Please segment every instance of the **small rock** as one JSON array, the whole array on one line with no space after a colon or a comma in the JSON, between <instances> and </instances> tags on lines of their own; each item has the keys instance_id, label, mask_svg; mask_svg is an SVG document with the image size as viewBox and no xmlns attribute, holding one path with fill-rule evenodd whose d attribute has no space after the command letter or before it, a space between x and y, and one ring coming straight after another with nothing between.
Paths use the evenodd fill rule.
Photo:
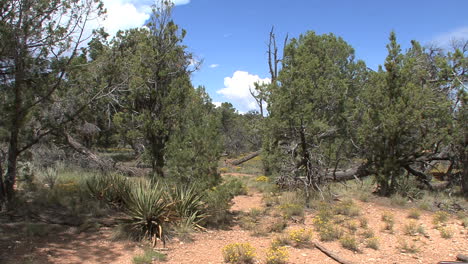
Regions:
<instances>
[{"instance_id":1,"label":"small rock","mask_svg":"<svg viewBox=\"0 0 468 264\"><path fill-rule=\"evenodd\" d=\"M305 257L308 255L304 253L300 254Z\"/></svg>"}]
</instances>

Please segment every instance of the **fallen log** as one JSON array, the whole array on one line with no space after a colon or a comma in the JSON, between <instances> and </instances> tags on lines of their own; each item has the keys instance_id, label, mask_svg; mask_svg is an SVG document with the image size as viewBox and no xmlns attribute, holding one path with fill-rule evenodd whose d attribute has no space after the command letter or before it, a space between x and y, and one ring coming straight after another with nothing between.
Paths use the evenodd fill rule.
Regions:
<instances>
[{"instance_id":1,"label":"fallen log","mask_svg":"<svg viewBox=\"0 0 468 264\"><path fill-rule=\"evenodd\" d=\"M255 152L254 152L244 157L230 162L232 166L233 165L236 166L241 164L249 160L254 158L260 154L261 152L262 151L257 151Z\"/></svg>"},{"instance_id":2,"label":"fallen log","mask_svg":"<svg viewBox=\"0 0 468 264\"><path fill-rule=\"evenodd\" d=\"M457 260L461 261L468 262L468 255L458 254L457 256Z\"/></svg>"},{"instance_id":3,"label":"fallen log","mask_svg":"<svg viewBox=\"0 0 468 264\"><path fill-rule=\"evenodd\" d=\"M367 163L363 163L358 166L344 170L337 171L333 171L326 174L325 178L326 180L330 180L336 182L345 181L354 179L358 178L362 178L371 175L370 171L368 169L369 165Z\"/></svg>"},{"instance_id":4,"label":"fallen log","mask_svg":"<svg viewBox=\"0 0 468 264\"><path fill-rule=\"evenodd\" d=\"M317 248L322 252L337 262L343 264L352 264L353 262L346 260L342 258L336 254L326 248L322 245L315 241L314 243L313 241L313 245Z\"/></svg>"},{"instance_id":5,"label":"fallen log","mask_svg":"<svg viewBox=\"0 0 468 264\"><path fill-rule=\"evenodd\" d=\"M67 143L72 149L84 156L91 162L97 165L101 170L106 171L111 170L115 170L123 174L128 176L143 175L144 173L143 169L123 166L118 165L110 159L103 158L98 155L87 148L80 143L70 135L67 132L65 135Z\"/></svg>"}]
</instances>

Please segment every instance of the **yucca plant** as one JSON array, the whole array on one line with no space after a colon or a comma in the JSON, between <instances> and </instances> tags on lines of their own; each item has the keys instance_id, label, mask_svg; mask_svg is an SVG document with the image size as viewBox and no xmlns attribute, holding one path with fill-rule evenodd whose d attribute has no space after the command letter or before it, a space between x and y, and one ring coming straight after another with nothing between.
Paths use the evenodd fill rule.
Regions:
<instances>
[{"instance_id":1,"label":"yucca plant","mask_svg":"<svg viewBox=\"0 0 468 264\"><path fill-rule=\"evenodd\" d=\"M116 174L107 174L103 175L96 175L90 178L85 182L91 195L99 200L103 200L108 203L116 206L120 206L123 204L124 198L130 191L130 184L126 177Z\"/></svg>"},{"instance_id":2,"label":"yucca plant","mask_svg":"<svg viewBox=\"0 0 468 264\"><path fill-rule=\"evenodd\" d=\"M203 214L200 208L202 203L202 199L203 195L193 186L183 186L177 185L172 188L168 188L169 192L169 197L171 205L171 208L179 219L181 223L182 222L186 225L191 225L192 227L201 228L199 224L207 215Z\"/></svg>"},{"instance_id":3,"label":"yucca plant","mask_svg":"<svg viewBox=\"0 0 468 264\"><path fill-rule=\"evenodd\" d=\"M132 229L137 230L145 237L149 238L152 242L153 247L155 246L158 238L162 241L165 247L165 242L163 234L163 222L169 220L170 215L167 209L171 205L168 201L164 199L164 191L158 183L151 183L147 181L137 181L132 184L129 192L124 201L125 210L124 211L130 218L128 222Z\"/></svg>"}]
</instances>

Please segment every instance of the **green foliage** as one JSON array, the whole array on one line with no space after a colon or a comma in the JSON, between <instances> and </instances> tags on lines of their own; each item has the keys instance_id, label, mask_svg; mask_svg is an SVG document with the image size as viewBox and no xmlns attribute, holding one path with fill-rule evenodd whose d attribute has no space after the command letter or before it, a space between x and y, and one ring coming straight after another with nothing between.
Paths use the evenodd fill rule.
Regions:
<instances>
[{"instance_id":1,"label":"green foliage","mask_svg":"<svg viewBox=\"0 0 468 264\"><path fill-rule=\"evenodd\" d=\"M447 212L443 211L439 211L435 213L433 217L433 224L436 225L442 224L448 221L450 215Z\"/></svg>"},{"instance_id":2,"label":"green foliage","mask_svg":"<svg viewBox=\"0 0 468 264\"><path fill-rule=\"evenodd\" d=\"M157 183L152 183L148 181L141 180L133 183L127 195L124 196L124 204L125 206L124 211L130 218L128 221L129 225L136 231L148 238L155 239L163 236L162 231L164 221L167 219L168 215L167 209L169 205L167 201L164 198L163 188Z\"/></svg>"},{"instance_id":3,"label":"green foliage","mask_svg":"<svg viewBox=\"0 0 468 264\"><path fill-rule=\"evenodd\" d=\"M344 153L347 147L342 137L347 133L345 121L350 112L346 112L346 107L351 106L353 97L359 89L359 73L365 71L365 63L354 61L354 50L343 39L332 34L318 35L311 31L297 38L291 39L284 49L283 66L278 77L278 83L273 83L269 88L268 106L269 116L267 120L267 134L263 149L267 152L264 160L271 173L277 173L294 177L301 175L307 176L310 183L321 184L320 175L321 171L316 169L324 164L333 168L339 158L340 153Z\"/></svg>"},{"instance_id":4,"label":"green foliage","mask_svg":"<svg viewBox=\"0 0 468 264\"><path fill-rule=\"evenodd\" d=\"M371 237L367 239L366 240L366 247L369 248L376 250L378 250L380 246L379 241L380 240L376 237Z\"/></svg>"},{"instance_id":5,"label":"green foliage","mask_svg":"<svg viewBox=\"0 0 468 264\"><path fill-rule=\"evenodd\" d=\"M176 216L181 219L179 221L183 223L188 226L195 227L202 221L205 216L202 212L202 199L203 195L193 186L187 186L177 185L171 188L168 187L170 209L176 213Z\"/></svg>"},{"instance_id":6,"label":"green foliage","mask_svg":"<svg viewBox=\"0 0 468 264\"><path fill-rule=\"evenodd\" d=\"M418 224L414 221L411 221L405 225L404 228L404 232L406 235L415 236L419 234L424 235L426 234L424 227L420 224Z\"/></svg>"},{"instance_id":7,"label":"green foliage","mask_svg":"<svg viewBox=\"0 0 468 264\"><path fill-rule=\"evenodd\" d=\"M346 235L340 239L340 244L341 242L342 247L356 252L359 251L358 242L354 236Z\"/></svg>"},{"instance_id":8,"label":"green foliage","mask_svg":"<svg viewBox=\"0 0 468 264\"><path fill-rule=\"evenodd\" d=\"M345 200L340 202L332 208L336 214L339 214L352 217L357 216L360 214L360 208L355 204L353 200L349 199L350 200Z\"/></svg>"},{"instance_id":9,"label":"green foliage","mask_svg":"<svg viewBox=\"0 0 468 264\"><path fill-rule=\"evenodd\" d=\"M246 194L246 189L242 182L238 179L232 178L221 184L207 191L203 199L205 205L204 212L207 216L203 223L214 226L219 226L225 224L230 220L230 216L228 211L231 206L231 200L237 195Z\"/></svg>"},{"instance_id":10,"label":"green foliage","mask_svg":"<svg viewBox=\"0 0 468 264\"><path fill-rule=\"evenodd\" d=\"M399 246L400 251L407 253L412 253L410 254L418 253L420 250L420 246L418 246L416 242L409 242L405 240L400 240L399 243L398 248Z\"/></svg>"},{"instance_id":11,"label":"green foliage","mask_svg":"<svg viewBox=\"0 0 468 264\"><path fill-rule=\"evenodd\" d=\"M255 253L255 248L254 248L248 243L234 243L228 245L223 248L222 253L223 253L224 261L228 263L239 264L249 264L254 263Z\"/></svg>"},{"instance_id":12,"label":"green foliage","mask_svg":"<svg viewBox=\"0 0 468 264\"><path fill-rule=\"evenodd\" d=\"M166 151L172 137L182 127L186 107L190 100L190 95L194 90L190 82L190 66L192 56L181 43L185 35L185 30L180 31L178 26L171 19L171 4L162 0L154 10L150 20L144 28L127 30L118 32L112 42L108 53L104 54L104 61L111 64L112 70L107 73L109 80L113 83L119 83L118 96L119 108L113 119L119 133L126 142L133 146L143 143L145 147L145 156L149 160L155 174L163 177L167 158Z\"/></svg>"},{"instance_id":13,"label":"green foliage","mask_svg":"<svg viewBox=\"0 0 468 264\"><path fill-rule=\"evenodd\" d=\"M392 213L388 212L384 212L381 217L382 221L386 224L385 225L384 229L390 232L393 232L394 222L395 224L394 215Z\"/></svg>"},{"instance_id":14,"label":"green foliage","mask_svg":"<svg viewBox=\"0 0 468 264\"><path fill-rule=\"evenodd\" d=\"M108 203L112 204L116 206L121 206L124 202L125 196L127 196L130 192L131 187L129 182L124 176L117 174L100 174L92 176L86 182L88 189L92 196L99 200L102 200Z\"/></svg>"},{"instance_id":15,"label":"green foliage","mask_svg":"<svg viewBox=\"0 0 468 264\"><path fill-rule=\"evenodd\" d=\"M364 155L367 160L372 163L376 172L376 180L379 186L380 194L389 195L396 191L405 169L414 174L414 170L410 166L414 161L414 157L422 154L424 150L431 149L435 143L446 139L446 133L445 128L449 119L448 105L449 101L438 93L436 87L426 81L431 72L426 64L427 55L422 47L413 40L412 47L403 55L393 31L390 35L390 42L387 46L388 54L385 63L385 71L381 70L372 74L362 94L363 98L360 119L362 124L358 129L359 139L364 149ZM420 177L421 182L428 181L424 177Z\"/></svg>"},{"instance_id":16,"label":"green foliage","mask_svg":"<svg viewBox=\"0 0 468 264\"><path fill-rule=\"evenodd\" d=\"M439 227L438 229L440 233L442 238L447 239L449 239L453 237L454 233L453 229L449 227Z\"/></svg>"},{"instance_id":17,"label":"green foliage","mask_svg":"<svg viewBox=\"0 0 468 264\"><path fill-rule=\"evenodd\" d=\"M410 210L408 214L408 218L417 219L419 219L421 215L421 214L420 210L419 210L415 208L414 208Z\"/></svg>"},{"instance_id":18,"label":"green foliage","mask_svg":"<svg viewBox=\"0 0 468 264\"><path fill-rule=\"evenodd\" d=\"M269 264L286 264L289 255L286 247L272 247L267 251L266 256L266 263Z\"/></svg>"},{"instance_id":19,"label":"green foliage","mask_svg":"<svg viewBox=\"0 0 468 264\"><path fill-rule=\"evenodd\" d=\"M211 100L202 86L188 94L188 102L181 116L181 123L179 127L173 131L171 138L167 145L166 156L169 175L175 182L196 184L199 189L208 189L220 183L220 176L217 171L218 161L221 151L221 137L219 129L219 119Z\"/></svg>"},{"instance_id":20,"label":"green foliage","mask_svg":"<svg viewBox=\"0 0 468 264\"><path fill-rule=\"evenodd\" d=\"M163 253L158 252L151 248L146 248L145 247L144 252L142 255L136 256L133 259L133 263L136 264L150 264L154 262L155 261L165 261L166 259L166 255L162 254Z\"/></svg>"}]
</instances>

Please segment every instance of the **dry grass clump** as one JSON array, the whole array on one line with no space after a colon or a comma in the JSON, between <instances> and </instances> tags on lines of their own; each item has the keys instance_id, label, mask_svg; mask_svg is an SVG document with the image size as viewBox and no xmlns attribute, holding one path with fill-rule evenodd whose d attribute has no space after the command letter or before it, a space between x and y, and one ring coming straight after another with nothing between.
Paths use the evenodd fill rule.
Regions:
<instances>
[{"instance_id":1,"label":"dry grass clump","mask_svg":"<svg viewBox=\"0 0 468 264\"><path fill-rule=\"evenodd\" d=\"M419 224L415 221L411 221L405 225L404 228L404 232L406 235L415 236L419 234L424 235L426 234L424 227L420 224Z\"/></svg>"},{"instance_id":2,"label":"dry grass clump","mask_svg":"<svg viewBox=\"0 0 468 264\"><path fill-rule=\"evenodd\" d=\"M414 242L409 242L405 240L401 240L400 239L398 248L399 248L401 252L408 253L417 253L420 251L420 247Z\"/></svg>"},{"instance_id":3,"label":"dry grass clump","mask_svg":"<svg viewBox=\"0 0 468 264\"><path fill-rule=\"evenodd\" d=\"M339 214L351 217L358 216L360 213L360 208L350 199L346 200L345 200L339 203L333 208L335 213L335 214Z\"/></svg>"},{"instance_id":4,"label":"dry grass clump","mask_svg":"<svg viewBox=\"0 0 468 264\"><path fill-rule=\"evenodd\" d=\"M254 263L255 257L256 256L255 252L255 248L254 248L248 243L231 243L233 244L226 245L222 250L224 261L228 263L239 264L249 264Z\"/></svg>"},{"instance_id":5,"label":"dry grass clump","mask_svg":"<svg viewBox=\"0 0 468 264\"><path fill-rule=\"evenodd\" d=\"M394 215L392 213L388 212L384 212L382 215L381 219L385 224L384 230L386 230L392 233L393 233L393 229L395 221L394 220Z\"/></svg>"},{"instance_id":6,"label":"dry grass clump","mask_svg":"<svg viewBox=\"0 0 468 264\"><path fill-rule=\"evenodd\" d=\"M379 241L380 240L376 237L369 237L369 238L365 240L366 246L368 248L375 249L373 250L378 250L380 246Z\"/></svg>"},{"instance_id":7,"label":"dry grass clump","mask_svg":"<svg viewBox=\"0 0 468 264\"><path fill-rule=\"evenodd\" d=\"M276 247L289 245L295 247L305 247L310 245L312 237L312 230L303 228L299 228L290 230L285 234L283 234L275 238L272 243L272 247Z\"/></svg>"},{"instance_id":8,"label":"dry grass clump","mask_svg":"<svg viewBox=\"0 0 468 264\"><path fill-rule=\"evenodd\" d=\"M266 264L286 264L289 256L289 254L287 250L287 247L282 246L280 247L271 245L273 246L267 251L266 256Z\"/></svg>"},{"instance_id":9,"label":"dry grass clump","mask_svg":"<svg viewBox=\"0 0 468 264\"><path fill-rule=\"evenodd\" d=\"M421 213L419 209L415 208L414 208L410 210L408 214L408 218L415 219L419 219L421 215Z\"/></svg>"},{"instance_id":10,"label":"dry grass clump","mask_svg":"<svg viewBox=\"0 0 468 264\"><path fill-rule=\"evenodd\" d=\"M437 226L438 225L442 224L448 221L450 215L447 212L443 211L439 211L435 213L433 217L433 224Z\"/></svg>"},{"instance_id":11,"label":"dry grass clump","mask_svg":"<svg viewBox=\"0 0 468 264\"><path fill-rule=\"evenodd\" d=\"M340 242L343 248L349 249L349 250L357 252L359 251L358 244L358 242L355 236L350 235L346 235L340 239Z\"/></svg>"},{"instance_id":12,"label":"dry grass clump","mask_svg":"<svg viewBox=\"0 0 468 264\"><path fill-rule=\"evenodd\" d=\"M440 233L442 238L447 239L449 239L453 237L454 233L453 229L449 227L444 227L442 226L438 228L438 229Z\"/></svg>"}]
</instances>

